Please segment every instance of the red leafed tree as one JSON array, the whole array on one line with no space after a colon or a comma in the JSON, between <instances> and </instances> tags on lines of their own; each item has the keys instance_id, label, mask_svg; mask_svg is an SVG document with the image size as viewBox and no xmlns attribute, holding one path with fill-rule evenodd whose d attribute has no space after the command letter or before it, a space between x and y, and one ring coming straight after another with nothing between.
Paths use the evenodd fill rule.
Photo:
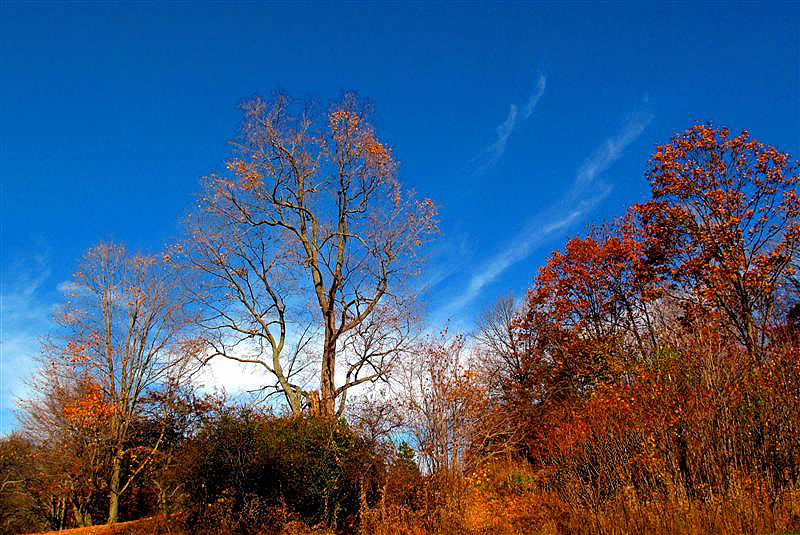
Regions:
<instances>
[{"instance_id":1,"label":"red leafed tree","mask_svg":"<svg viewBox=\"0 0 800 535\"><path fill-rule=\"evenodd\" d=\"M206 180L198 214L189 221L190 235L185 249L189 263L203 275L195 297L203 306L209 354L260 366L272 380L266 385L283 395L293 414L300 415L305 405L327 417L342 413L349 388L383 378L407 340L410 296L404 283L416 270L417 251L436 231L435 208L429 200L418 201L397 181L395 158L370 125L368 110L349 94L322 113L309 102L296 102L281 94L270 101L255 99L245 104L242 135L233 159L228 162L229 177L213 176ZM301 370L314 370L319 379L319 391L306 391ZM336 370L345 378L337 384Z\"/></svg>"},{"instance_id":2,"label":"red leafed tree","mask_svg":"<svg viewBox=\"0 0 800 535\"><path fill-rule=\"evenodd\" d=\"M770 344L776 345L780 331L772 328L781 323L791 327L792 299L796 300L795 274L800 238L797 165L785 154L752 140L747 133L732 138L727 130L698 125L658 148L646 171L654 193L651 201L634 207L627 215L612 226L593 229L588 237L571 240L562 252L555 252L538 274L515 327L515 334L528 349L521 360L523 371L507 383L518 413L539 415L543 421L557 421L560 407L568 411L581 404L601 385L630 383L640 367L653 364L678 346L692 330L713 318L733 333L745 352L758 361L763 358Z\"/></svg>"},{"instance_id":3,"label":"red leafed tree","mask_svg":"<svg viewBox=\"0 0 800 535\"><path fill-rule=\"evenodd\" d=\"M657 342L650 303L658 294L654 291L651 273L641 265L642 250L630 234L628 221L623 221L616 225L594 228L589 237L571 239L563 251L554 252L539 272L527 296L524 307L513 325L514 336L528 349L521 360L522 370L507 382L507 389L517 410L525 406L536 411L545 410L586 397L601 383L615 380L628 373L634 363L648 357L657 346Z\"/></svg>"},{"instance_id":4,"label":"red leafed tree","mask_svg":"<svg viewBox=\"0 0 800 535\"><path fill-rule=\"evenodd\" d=\"M753 357L760 358L769 340L768 335L782 285L786 283L800 249L799 199L796 191L800 180L797 163L787 154L753 140L747 132L732 137L728 129L703 125L693 127L658 148L651 160L646 174L652 188L652 200L634 207L640 228L646 261L664 281L664 287L674 297L699 308L711 307L724 314L732 331Z\"/></svg>"},{"instance_id":5,"label":"red leafed tree","mask_svg":"<svg viewBox=\"0 0 800 535\"><path fill-rule=\"evenodd\" d=\"M643 356L656 344L646 304L656 295L652 287L653 282L647 269L641 269L641 246L629 235L627 222L623 221L618 225L593 228L589 237L569 240L563 252L555 252L539 273L528 297L529 306L543 310L554 324L584 338L601 339L622 334L629 338L634 348Z\"/></svg>"}]
</instances>

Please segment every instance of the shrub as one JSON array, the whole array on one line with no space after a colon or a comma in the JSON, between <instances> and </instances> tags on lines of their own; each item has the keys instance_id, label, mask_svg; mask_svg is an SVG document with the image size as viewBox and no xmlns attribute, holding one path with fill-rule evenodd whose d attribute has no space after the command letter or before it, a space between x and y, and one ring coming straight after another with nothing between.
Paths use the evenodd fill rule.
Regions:
<instances>
[{"instance_id":1,"label":"shrub","mask_svg":"<svg viewBox=\"0 0 800 535\"><path fill-rule=\"evenodd\" d=\"M274 530L296 517L311 525L318 524L340 528L356 526L361 502L375 503L383 471L382 462L376 458L372 445L352 431L344 421L332 422L320 419L277 418L245 410L224 415L210 424L196 437L185 455L184 477L192 514L189 523L198 528L224 529L233 533L255 533L267 527Z\"/></svg>"}]
</instances>

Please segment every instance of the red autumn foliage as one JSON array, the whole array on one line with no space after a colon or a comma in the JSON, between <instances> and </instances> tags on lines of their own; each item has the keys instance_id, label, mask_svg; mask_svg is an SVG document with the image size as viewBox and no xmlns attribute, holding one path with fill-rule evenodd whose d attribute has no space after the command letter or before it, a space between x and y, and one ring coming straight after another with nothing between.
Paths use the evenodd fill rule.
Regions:
<instances>
[{"instance_id":1,"label":"red autumn foliage","mask_svg":"<svg viewBox=\"0 0 800 535\"><path fill-rule=\"evenodd\" d=\"M792 263L800 250L800 233L798 187L800 180L797 163L787 154L753 140L746 131L733 138L728 129L702 125L691 128L656 150L645 173L653 190L652 200L634 207L647 262L660 276L673 297L691 302L704 308L717 310L727 318L729 329L754 357L761 357L767 344L779 289L793 271Z\"/></svg>"},{"instance_id":2,"label":"red autumn foliage","mask_svg":"<svg viewBox=\"0 0 800 535\"><path fill-rule=\"evenodd\" d=\"M663 500L732 498L742 491L758 494L760 501L774 503L798 484L800 459L798 397L800 389L800 346L793 318L798 292L794 271L800 246L797 187L800 182L797 164L786 154L752 140L746 132L733 138L727 130L704 125L694 127L658 149L646 171L654 193L651 201L635 206L623 219L568 242L563 252L555 252L538 274L515 324L515 334L528 349L518 373L508 375L501 409L526 430L525 454L550 475L546 485L571 500L599 510L625 492Z\"/></svg>"}]
</instances>

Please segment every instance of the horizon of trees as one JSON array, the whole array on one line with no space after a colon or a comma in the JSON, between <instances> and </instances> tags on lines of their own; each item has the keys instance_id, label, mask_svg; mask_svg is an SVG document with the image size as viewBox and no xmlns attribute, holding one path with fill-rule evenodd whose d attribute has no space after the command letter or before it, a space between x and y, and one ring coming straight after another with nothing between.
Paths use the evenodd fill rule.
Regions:
<instances>
[{"instance_id":1,"label":"horizon of trees","mask_svg":"<svg viewBox=\"0 0 800 535\"><path fill-rule=\"evenodd\" d=\"M504 299L479 315L475 332L423 335L410 282L422 267L419 250L437 234L436 206L401 188L393 155L369 123L369 108L349 94L325 109L278 94L245 103L242 130L227 168L230 175L204 178L198 209L187 218L182 242L158 255L133 255L120 245L102 244L88 251L59 314L61 328L43 346L42 367L34 379L36 397L23 403L22 431L0 441L0 521L6 530L56 529L134 518L157 512L190 511L207 529L256 530L256 525L296 518L344 532L392 533L413 520L433 534L489 520L469 509L491 495L507 504L490 522L523 525L535 495L554 496L548 507L566 507L575 527L623 521L614 504L629 503L643 511L654 502L701 511L716 499L725 504L727 529L749 506L746 526L786 526L800 475L800 211L798 162L777 149L708 124L694 126L657 148L644 171L653 197L564 244L538 271L524 300ZM193 388L191 376L214 357L258 365L266 374L260 403L242 408L218 395L203 395ZM510 480L492 485L485 475L504 461L517 463ZM277 488L263 478L267 472L282 481ZM273 394L286 409L276 416ZM770 517L752 512L767 504Z\"/></svg>"}]
</instances>

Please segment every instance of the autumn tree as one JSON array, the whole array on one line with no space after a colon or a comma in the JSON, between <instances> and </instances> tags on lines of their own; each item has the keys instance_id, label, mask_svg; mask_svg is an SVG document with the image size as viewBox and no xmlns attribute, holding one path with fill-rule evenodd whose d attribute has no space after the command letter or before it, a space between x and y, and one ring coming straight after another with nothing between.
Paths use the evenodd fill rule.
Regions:
<instances>
[{"instance_id":1,"label":"autumn tree","mask_svg":"<svg viewBox=\"0 0 800 535\"><path fill-rule=\"evenodd\" d=\"M73 526L83 527L94 524L100 516L108 513L108 484L113 453L110 429L111 406L105 399L101 388L84 373L77 372L71 365L62 363L63 354L47 354L31 383L35 396L22 402L22 430L37 447L42 467L39 477L40 486L37 490L41 500L53 504L50 521L52 529L63 529Z\"/></svg>"},{"instance_id":2,"label":"autumn tree","mask_svg":"<svg viewBox=\"0 0 800 535\"><path fill-rule=\"evenodd\" d=\"M613 360L618 372L623 364L646 359L658 348L657 328L659 323L658 309L653 303L663 295L650 268L643 260L643 248L631 230L632 224L629 216L612 224L593 227L586 237L570 239L563 251L554 252L539 272L527 297L524 315L516 326L530 338L530 326L538 321L537 337L546 339L552 354L555 346L567 347L567 353L585 353L585 349L596 348L596 364Z\"/></svg>"},{"instance_id":3,"label":"autumn tree","mask_svg":"<svg viewBox=\"0 0 800 535\"><path fill-rule=\"evenodd\" d=\"M600 384L622 374L627 361L648 351L643 328L647 315L637 288L636 277L631 255L625 242L617 236L613 227L594 228L588 237L570 239L563 251L555 251L538 273L519 311L512 314L491 314L491 321L482 321L479 339L484 352L495 354L512 351L513 366L500 367L499 382L503 395L501 399L504 410L518 418L534 423L547 419L546 414L587 396Z\"/></svg>"},{"instance_id":4,"label":"autumn tree","mask_svg":"<svg viewBox=\"0 0 800 535\"><path fill-rule=\"evenodd\" d=\"M585 236L572 239L539 270L520 314L512 321L511 336L496 327L482 330L491 347L509 347L503 341L516 340L524 346L504 384L503 410L526 435L524 452L539 464L556 468L560 474L570 473L585 494L577 499L600 504L626 486L652 494L664 480L680 483L690 497L699 495L709 486L728 493L735 478L760 474L775 498L793 476L794 438L796 366L797 342L796 328L798 227L797 165L785 154L752 140L747 133L733 138L726 129L696 126L659 148L646 169L654 194L649 202L637 205L612 224L594 228Z\"/></svg>"},{"instance_id":5,"label":"autumn tree","mask_svg":"<svg viewBox=\"0 0 800 535\"><path fill-rule=\"evenodd\" d=\"M787 282L800 249L799 199L796 191L800 180L797 163L787 154L752 139L746 131L733 137L727 129L700 124L676 136L667 144L660 146L650 161L646 174L652 189L652 200L634 207L634 212L638 218L647 261L664 281L664 287L673 297L698 310L715 309L727 317L729 328L752 356L760 359L767 344L781 286Z\"/></svg>"},{"instance_id":6,"label":"autumn tree","mask_svg":"<svg viewBox=\"0 0 800 535\"><path fill-rule=\"evenodd\" d=\"M204 276L194 298L203 305L208 358L219 356L260 366L275 382L267 386L282 394L294 415L300 415L305 405L325 416L341 414L349 388L383 378L408 339L411 301L405 282L416 270L417 251L436 231L434 207L430 200L419 201L397 181L397 164L388 147L379 140L370 122L367 108L349 93L323 113L308 102L297 102L281 94L269 101L255 99L245 103L242 133L224 176L212 175L204 181L198 212L188 220L189 238L184 248L189 264ZM313 370L319 377L319 390L306 391L304 373Z\"/></svg>"},{"instance_id":7,"label":"autumn tree","mask_svg":"<svg viewBox=\"0 0 800 535\"><path fill-rule=\"evenodd\" d=\"M48 502L40 499L40 489L46 484L42 472L42 462L36 445L17 434L0 439L0 529L7 533L22 533L45 530L49 527L56 529L63 527L52 517L59 517L58 503Z\"/></svg>"},{"instance_id":8,"label":"autumn tree","mask_svg":"<svg viewBox=\"0 0 800 535\"><path fill-rule=\"evenodd\" d=\"M136 422L150 399L159 392L167 392L187 370L192 345L182 332L191 322L185 311L175 271L160 257L128 254L123 246L104 244L90 249L84 257L74 279L67 287L67 300L58 310L56 319L64 332L46 344L42 369L33 384L39 395L23 405L27 430L37 439L63 444L64 451L78 462L70 486L89 485L88 493L103 491L107 497L108 523L118 519L120 496L127 491L161 445L163 433L145 447L132 441ZM82 510L78 524L92 523L87 510Z\"/></svg>"},{"instance_id":9,"label":"autumn tree","mask_svg":"<svg viewBox=\"0 0 800 535\"><path fill-rule=\"evenodd\" d=\"M541 268L527 297L524 313L516 324L517 336L531 347L523 360L527 375L538 377L527 389L540 390L539 401L590 393L599 383L627 378L636 366L681 340L678 331L703 318L723 316L725 325L753 357L761 358L770 340L778 307L788 317L795 261L800 245L800 228L798 224L797 169L789 156L751 140L747 133L732 139L727 130L698 125L659 148L646 169L653 191L653 200L636 206L615 223L593 228L588 236L572 239Z\"/></svg>"},{"instance_id":10,"label":"autumn tree","mask_svg":"<svg viewBox=\"0 0 800 535\"><path fill-rule=\"evenodd\" d=\"M405 416L405 423L419 453L421 465L429 473L434 474L443 481L453 481L471 470L509 444L509 430L504 420L492 411L492 403L485 385L481 384L477 373L468 367L464 336L449 336L446 330L436 335L431 335L417 343L398 377L401 387L398 402Z\"/></svg>"}]
</instances>

